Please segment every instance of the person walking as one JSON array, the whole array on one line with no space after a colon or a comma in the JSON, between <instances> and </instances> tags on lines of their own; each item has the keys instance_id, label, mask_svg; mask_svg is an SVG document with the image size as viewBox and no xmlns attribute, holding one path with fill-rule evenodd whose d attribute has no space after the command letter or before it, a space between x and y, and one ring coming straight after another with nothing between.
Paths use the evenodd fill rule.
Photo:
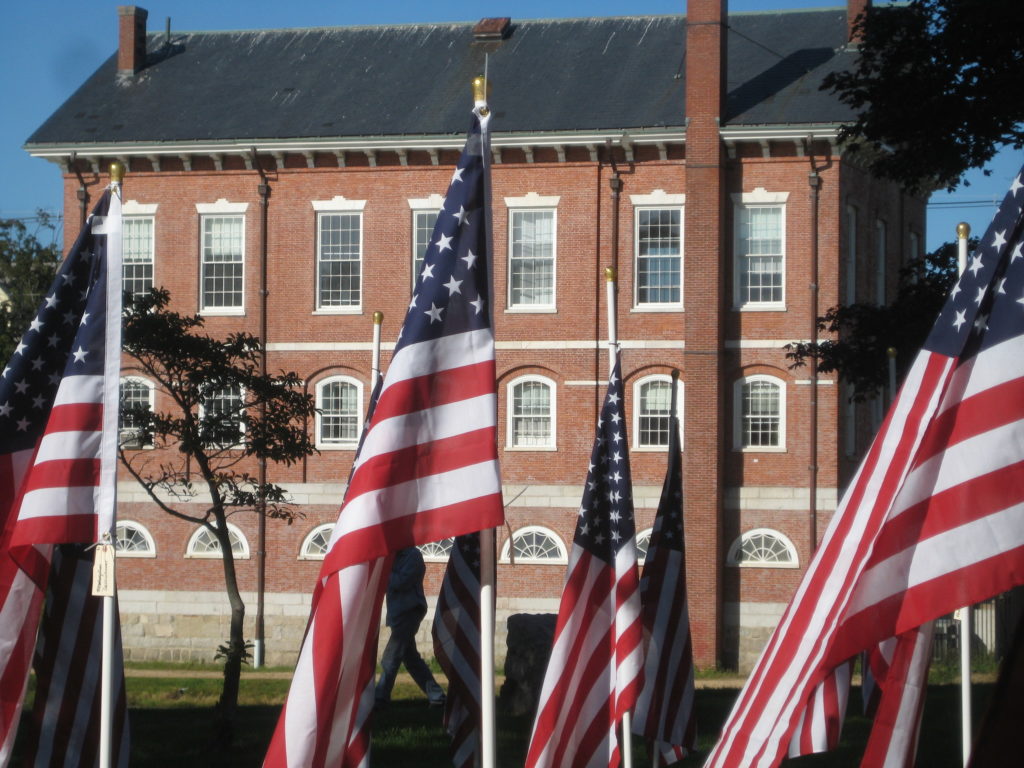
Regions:
<instances>
[{"instance_id":1,"label":"person walking","mask_svg":"<svg viewBox=\"0 0 1024 768\"><path fill-rule=\"evenodd\" d=\"M439 706L445 703L445 692L435 680L429 668L417 650L415 636L427 611L427 604L422 585L426 567L418 547L407 547L396 552L386 592L386 624L390 629L390 635L381 659L382 672L375 689L375 700L378 707L385 706L389 703L399 667L403 664L419 687L424 691L431 706Z\"/></svg>"}]
</instances>

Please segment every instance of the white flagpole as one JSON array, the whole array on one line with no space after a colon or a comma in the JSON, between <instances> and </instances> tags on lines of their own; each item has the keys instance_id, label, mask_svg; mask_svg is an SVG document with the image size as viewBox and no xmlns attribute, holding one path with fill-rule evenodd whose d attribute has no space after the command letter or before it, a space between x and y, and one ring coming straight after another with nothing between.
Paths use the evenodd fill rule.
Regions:
<instances>
[{"instance_id":1,"label":"white flagpole","mask_svg":"<svg viewBox=\"0 0 1024 768\"><path fill-rule=\"evenodd\" d=\"M384 315L379 311L373 312L373 328L372 347L371 370L371 390L376 387L380 374L381 329Z\"/></svg>"},{"instance_id":2,"label":"white flagpole","mask_svg":"<svg viewBox=\"0 0 1024 768\"><path fill-rule=\"evenodd\" d=\"M959 610L960 618L960 649L961 683L962 735L962 757L965 768L969 763L972 741L971 680L971 660L970 656L971 634L971 606L966 606ZM968 239L971 227L965 221L957 224L958 252L958 264L959 274L963 274L967 267L968 251Z\"/></svg>"},{"instance_id":3,"label":"white flagpole","mask_svg":"<svg viewBox=\"0 0 1024 768\"><path fill-rule=\"evenodd\" d=\"M105 494L101 488L98 503L110 509L97 509L99 521L109 521L106 525L100 524L101 540L94 553L93 594L102 596L102 631L100 685L100 726L98 763L101 768L110 768L112 755L113 715L114 640L116 615L115 590L115 562L113 537L116 512L116 446L118 434L119 377L120 373L122 270L121 185L125 172L124 164L114 162L110 167L111 200L105 225L107 235L106 262L106 303L104 363L104 410L101 452L101 485L107 486Z\"/></svg>"},{"instance_id":4,"label":"white flagpole","mask_svg":"<svg viewBox=\"0 0 1024 768\"><path fill-rule=\"evenodd\" d=\"M608 326L609 378L616 364L618 342L617 335L615 297L616 285L616 273L614 268L605 268L607 305L608 309ZM622 768L632 768L631 714L627 711L623 716L621 724L622 738Z\"/></svg>"},{"instance_id":5,"label":"white flagpole","mask_svg":"<svg viewBox=\"0 0 1024 768\"><path fill-rule=\"evenodd\" d=\"M480 530L480 615L481 711L479 763L482 768L496 768L495 659L494 649L495 635L495 573L494 550L495 534L493 529ZM491 222L490 149L489 125L490 111L487 102L489 84L486 76L477 76L472 82L474 109L479 118L481 130L481 150L484 173L485 214L484 219L486 230L489 285L488 310L491 315L491 326L493 334L493 250Z\"/></svg>"}]
</instances>

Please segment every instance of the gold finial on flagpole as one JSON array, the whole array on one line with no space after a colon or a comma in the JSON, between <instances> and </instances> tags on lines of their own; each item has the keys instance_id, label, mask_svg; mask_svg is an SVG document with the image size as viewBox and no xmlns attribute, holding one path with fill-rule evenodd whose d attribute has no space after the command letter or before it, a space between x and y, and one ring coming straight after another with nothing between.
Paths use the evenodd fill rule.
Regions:
<instances>
[{"instance_id":1,"label":"gold finial on flagpole","mask_svg":"<svg viewBox=\"0 0 1024 768\"><path fill-rule=\"evenodd\" d=\"M956 229L958 239L966 239L970 236L971 229L970 225L966 222L958 222Z\"/></svg>"},{"instance_id":2,"label":"gold finial on flagpole","mask_svg":"<svg viewBox=\"0 0 1024 768\"><path fill-rule=\"evenodd\" d=\"M888 357L891 359L896 359L898 352L896 348L892 346L888 347L886 352Z\"/></svg>"},{"instance_id":3,"label":"gold finial on flagpole","mask_svg":"<svg viewBox=\"0 0 1024 768\"><path fill-rule=\"evenodd\" d=\"M608 283L615 282L616 278L616 271L613 267L609 267L605 269L605 278Z\"/></svg>"},{"instance_id":4,"label":"gold finial on flagpole","mask_svg":"<svg viewBox=\"0 0 1024 768\"><path fill-rule=\"evenodd\" d=\"M375 311L373 314L373 323L378 326L382 324L384 315L382 311Z\"/></svg>"},{"instance_id":5,"label":"gold finial on flagpole","mask_svg":"<svg viewBox=\"0 0 1024 768\"><path fill-rule=\"evenodd\" d=\"M478 75L472 81L472 88L474 103L480 110L481 116L486 116L489 112L487 105L487 99L490 92L490 84L487 78L482 75Z\"/></svg>"},{"instance_id":6,"label":"gold finial on flagpole","mask_svg":"<svg viewBox=\"0 0 1024 768\"><path fill-rule=\"evenodd\" d=\"M109 170L110 182L119 184L122 183L126 172L125 165L118 161L110 163Z\"/></svg>"}]
</instances>

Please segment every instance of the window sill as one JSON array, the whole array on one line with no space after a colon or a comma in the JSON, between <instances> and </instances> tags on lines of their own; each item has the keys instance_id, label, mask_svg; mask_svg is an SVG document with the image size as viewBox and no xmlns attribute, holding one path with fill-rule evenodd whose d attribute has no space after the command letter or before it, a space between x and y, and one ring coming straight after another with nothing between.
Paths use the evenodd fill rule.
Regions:
<instances>
[{"instance_id":1,"label":"window sill","mask_svg":"<svg viewBox=\"0 0 1024 768\"><path fill-rule=\"evenodd\" d=\"M765 453L769 454L776 453L786 453L788 449L784 446L773 447L769 446L758 446L754 447L743 447L734 449L735 451L746 454L756 454Z\"/></svg>"},{"instance_id":2,"label":"window sill","mask_svg":"<svg viewBox=\"0 0 1024 768\"><path fill-rule=\"evenodd\" d=\"M764 562L760 563L738 562L727 562L726 565L730 567L745 569L752 568L777 569L797 569L800 567L798 563L778 563Z\"/></svg>"},{"instance_id":3,"label":"window sill","mask_svg":"<svg viewBox=\"0 0 1024 768\"><path fill-rule=\"evenodd\" d=\"M316 309L311 313L314 315L362 315L363 311L361 306L355 307L323 308Z\"/></svg>"},{"instance_id":4,"label":"window sill","mask_svg":"<svg viewBox=\"0 0 1024 768\"><path fill-rule=\"evenodd\" d=\"M507 314L552 314L557 312L557 308L552 306L515 306L505 308L504 311Z\"/></svg>"},{"instance_id":5,"label":"window sill","mask_svg":"<svg viewBox=\"0 0 1024 768\"><path fill-rule=\"evenodd\" d=\"M342 444L336 443L326 443L316 442L315 446L318 450L325 451L355 451L358 446L358 443L346 443Z\"/></svg>"},{"instance_id":6,"label":"window sill","mask_svg":"<svg viewBox=\"0 0 1024 768\"><path fill-rule=\"evenodd\" d=\"M651 305L636 305L630 309L630 313L681 313L685 310L682 304L674 305L653 304Z\"/></svg>"},{"instance_id":7,"label":"window sill","mask_svg":"<svg viewBox=\"0 0 1024 768\"><path fill-rule=\"evenodd\" d=\"M787 311L786 303L766 303L761 304L755 303L750 303L733 307L733 311L746 312L783 312Z\"/></svg>"},{"instance_id":8,"label":"window sill","mask_svg":"<svg viewBox=\"0 0 1024 768\"><path fill-rule=\"evenodd\" d=\"M504 450L515 452L557 452L557 446L520 446L506 445Z\"/></svg>"},{"instance_id":9,"label":"window sill","mask_svg":"<svg viewBox=\"0 0 1024 768\"><path fill-rule=\"evenodd\" d=\"M205 317L228 316L236 317L245 316L246 313L244 308L208 308L199 310L199 315Z\"/></svg>"}]
</instances>

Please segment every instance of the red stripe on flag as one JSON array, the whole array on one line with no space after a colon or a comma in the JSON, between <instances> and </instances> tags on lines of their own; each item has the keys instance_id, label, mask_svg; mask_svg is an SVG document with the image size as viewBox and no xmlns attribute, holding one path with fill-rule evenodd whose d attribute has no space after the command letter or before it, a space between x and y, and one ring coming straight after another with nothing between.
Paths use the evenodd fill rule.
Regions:
<instances>
[{"instance_id":1,"label":"red stripe on flag","mask_svg":"<svg viewBox=\"0 0 1024 768\"><path fill-rule=\"evenodd\" d=\"M421 511L411 510L405 515L347 533L335 544L325 557L322 574L348 567L353 554L361 552L392 551L424 542L437 541L450 536L456 536L480 530L480 510L493 506L501 507L501 497L500 493Z\"/></svg>"},{"instance_id":2,"label":"red stripe on flag","mask_svg":"<svg viewBox=\"0 0 1024 768\"><path fill-rule=\"evenodd\" d=\"M85 431L98 432L102 430L103 408L102 403L87 402L58 405L53 408L47 421L44 434L71 431Z\"/></svg>"},{"instance_id":3,"label":"red stripe on flag","mask_svg":"<svg viewBox=\"0 0 1024 768\"><path fill-rule=\"evenodd\" d=\"M38 517L19 520L17 527L18 541L96 541L97 518L95 514L84 513L75 515L55 515L47 517ZM32 574L38 574L38 569L32 565L35 557L31 547L19 546L11 552L22 567ZM37 576L32 577L38 581Z\"/></svg>"},{"instance_id":4,"label":"red stripe on flag","mask_svg":"<svg viewBox=\"0 0 1024 768\"><path fill-rule=\"evenodd\" d=\"M24 488L25 494L42 489L72 487L96 487L99 481L100 467L100 460L91 458L81 458L77 459L65 459L46 461L33 466L25 479Z\"/></svg>"},{"instance_id":5,"label":"red stripe on flag","mask_svg":"<svg viewBox=\"0 0 1024 768\"><path fill-rule=\"evenodd\" d=\"M410 446L371 457L358 467L352 478L352 482L346 494L347 500L397 484L461 468L478 462L487 456L484 450L494 445L496 430L490 427Z\"/></svg>"},{"instance_id":6,"label":"red stripe on flag","mask_svg":"<svg viewBox=\"0 0 1024 768\"><path fill-rule=\"evenodd\" d=\"M487 360L479 363L466 365L395 382L383 390L374 412L374 424L390 418L480 396L495 393L495 361Z\"/></svg>"}]
</instances>

